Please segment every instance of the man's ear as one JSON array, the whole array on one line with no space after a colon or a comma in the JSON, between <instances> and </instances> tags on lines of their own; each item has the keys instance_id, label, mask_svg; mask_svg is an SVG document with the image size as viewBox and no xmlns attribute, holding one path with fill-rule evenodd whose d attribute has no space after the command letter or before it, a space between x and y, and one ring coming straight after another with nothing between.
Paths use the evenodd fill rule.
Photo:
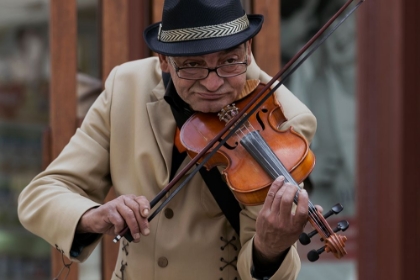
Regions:
<instances>
[{"instance_id":1,"label":"man's ear","mask_svg":"<svg viewBox=\"0 0 420 280\"><path fill-rule=\"evenodd\" d=\"M170 65L169 67L168 57L164 55L160 54L158 54L160 65L163 72L169 72L169 69Z\"/></svg>"}]
</instances>

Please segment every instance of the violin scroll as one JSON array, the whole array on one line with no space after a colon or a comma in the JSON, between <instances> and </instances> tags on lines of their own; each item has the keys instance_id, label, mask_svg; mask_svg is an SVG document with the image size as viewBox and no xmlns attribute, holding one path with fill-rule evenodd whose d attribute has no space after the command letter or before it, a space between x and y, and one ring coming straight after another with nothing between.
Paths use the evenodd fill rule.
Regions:
<instances>
[{"instance_id":1,"label":"violin scroll","mask_svg":"<svg viewBox=\"0 0 420 280\"><path fill-rule=\"evenodd\" d=\"M309 261L313 262L319 259L319 255L326 251L327 252L331 252L339 259L347 254L345 248L345 243L347 240L347 237L335 234L340 231L346 231L349 226L349 221L343 220L338 223L336 228L332 230L328 225L328 223L324 220L332 215L340 213L343 209L342 205L338 203L331 208L324 216L319 215L319 211L315 209L310 210L310 214L311 218L310 221L315 230L309 233L302 233L299 238L299 240L302 245L306 245L311 242L311 238L317 234L320 234L322 240L326 245L317 250L311 250L307 256Z\"/></svg>"}]
</instances>

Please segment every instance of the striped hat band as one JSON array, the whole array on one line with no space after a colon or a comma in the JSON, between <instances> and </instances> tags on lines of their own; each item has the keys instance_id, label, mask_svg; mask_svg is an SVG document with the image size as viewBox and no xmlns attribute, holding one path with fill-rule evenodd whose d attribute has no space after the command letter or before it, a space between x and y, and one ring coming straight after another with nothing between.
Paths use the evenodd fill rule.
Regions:
<instances>
[{"instance_id":1,"label":"striped hat band","mask_svg":"<svg viewBox=\"0 0 420 280\"><path fill-rule=\"evenodd\" d=\"M178 42L194 40L207 39L227 36L241 32L249 27L249 22L248 18L245 13L243 16L235 20L226 23L214 25L203 26L199 27L187 28L168 30L162 30L162 24L160 24L158 34L158 40L162 42Z\"/></svg>"}]
</instances>

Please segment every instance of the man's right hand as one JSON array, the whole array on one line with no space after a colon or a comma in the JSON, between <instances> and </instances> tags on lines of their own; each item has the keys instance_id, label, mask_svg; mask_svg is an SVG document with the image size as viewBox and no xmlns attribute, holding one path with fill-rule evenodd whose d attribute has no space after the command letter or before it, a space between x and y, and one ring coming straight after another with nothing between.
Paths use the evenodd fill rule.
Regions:
<instances>
[{"instance_id":1,"label":"man's right hand","mask_svg":"<svg viewBox=\"0 0 420 280\"><path fill-rule=\"evenodd\" d=\"M119 234L127 225L136 243L140 241L140 234L147 235L150 233L148 220L147 219L150 209L150 203L144 196L126 195L122 195L96 208L92 208L85 212L78 223L76 230L77 233L95 233L108 234L114 236Z\"/></svg>"}]
</instances>

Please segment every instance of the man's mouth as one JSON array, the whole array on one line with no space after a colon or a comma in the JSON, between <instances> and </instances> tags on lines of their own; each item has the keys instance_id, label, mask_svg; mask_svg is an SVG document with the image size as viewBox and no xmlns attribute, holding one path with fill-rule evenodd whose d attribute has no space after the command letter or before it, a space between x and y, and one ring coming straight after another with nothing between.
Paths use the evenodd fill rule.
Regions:
<instances>
[{"instance_id":1,"label":"man's mouth","mask_svg":"<svg viewBox=\"0 0 420 280\"><path fill-rule=\"evenodd\" d=\"M210 100L216 100L220 99L224 96L226 95L224 94L207 93L197 93L197 94L201 99Z\"/></svg>"}]
</instances>

